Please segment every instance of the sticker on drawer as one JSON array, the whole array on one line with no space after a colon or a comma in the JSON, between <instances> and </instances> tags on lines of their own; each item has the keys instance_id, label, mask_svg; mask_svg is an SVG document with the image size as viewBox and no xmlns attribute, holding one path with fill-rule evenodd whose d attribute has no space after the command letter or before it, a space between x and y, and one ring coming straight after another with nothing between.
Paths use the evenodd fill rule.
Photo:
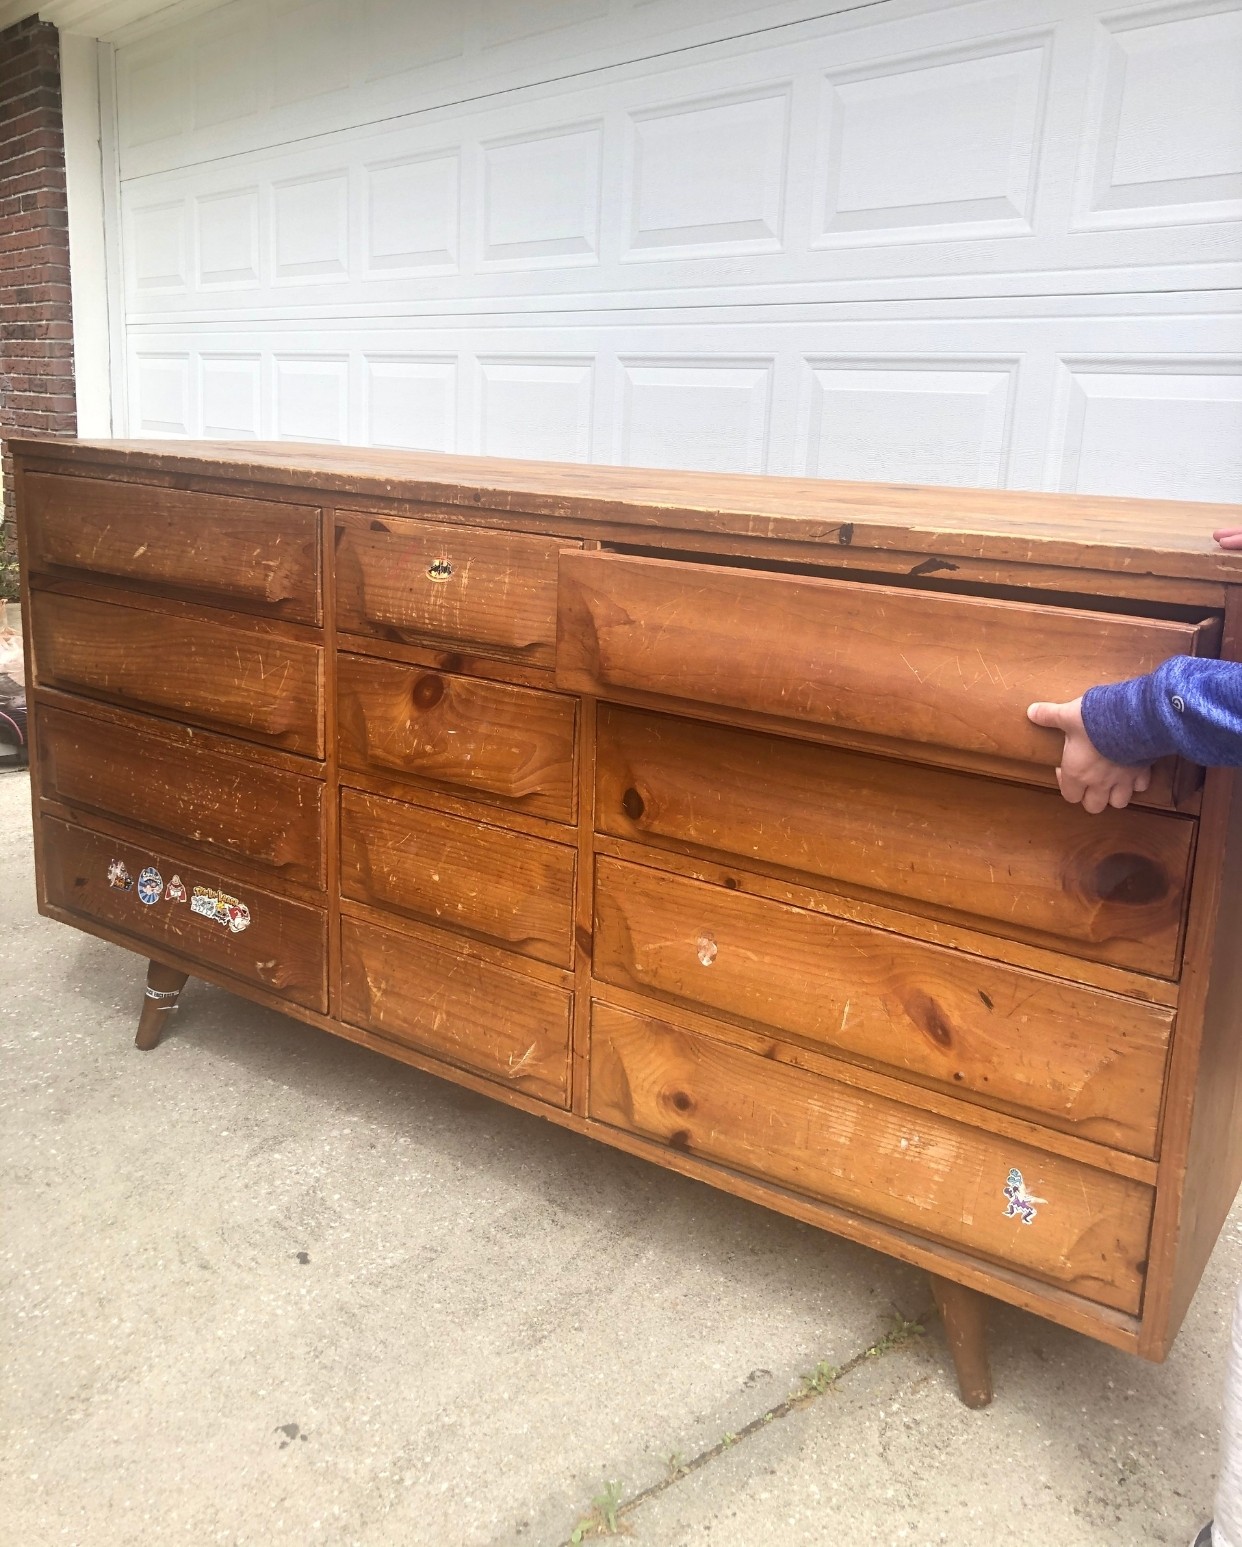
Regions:
<instances>
[{"instance_id":1,"label":"sticker on drawer","mask_svg":"<svg viewBox=\"0 0 1242 1547\"><path fill-rule=\"evenodd\" d=\"M109 864L107 874L110 887L126 891L132 890L133 881L126 867L122 861L114 858Z\"/></svg>"},{"instance_id":2,"label":"sticker on drawer","mask_svg":"<svg viewBox=\"0 0 1242 1547\"><path fill-rule=\"evenodd\" d=\"M1028 1194L1021 1171L1014 1167L1009 1171L1006 1184L1002 1190L1007 1202L1003 1217L1020 1219L1023 1224L1030 1225L1034 1222L1038 1211L1035 1205L1046 1203L1048 1200Z\"/></svg>"},{"instance_id":3,"label":"sticker on drawer","mask_svg":"<svg viewBox=\"0 0 1242 1547\"><path fill-rule=\"evenodd\" d=\"M250 926L251 919L250 912L247 906L235 897L212 888L195 886L189 902L192 912L228 928L231 933L240 933Z\"/></svg>"},{"instance_id":4,"label":"sticker on drawer","mask_svg":"<svg viewBox=\"0 0 1242 1547\"><path fill-rule=\"evenodd\" d=\"M150 906L159 902L163 894L164 886L163 879L159 871L153 867L147 866L139 874L137 886L139 900L145 905Z\"/></svg>"},{"instance_id":5,"label":"sticker on drawer","mask_svg":"<svg viewBox=\"0 0 1242 1547\"><path fill-rule=\"evenodd\" d=\"M187 900L187 891L179 875L174 874L169 881L164 893L164 901L184 904Z\"/></svg>"}]
</instances>

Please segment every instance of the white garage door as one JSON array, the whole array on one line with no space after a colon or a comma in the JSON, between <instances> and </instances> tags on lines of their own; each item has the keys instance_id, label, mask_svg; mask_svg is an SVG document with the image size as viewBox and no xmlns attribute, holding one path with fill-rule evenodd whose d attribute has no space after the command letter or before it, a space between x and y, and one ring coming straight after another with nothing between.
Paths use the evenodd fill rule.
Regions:
<instances>
[{"instance_id":1,"label":"white garage door","mask_svg":"<svg viewBox=\"0 0 1242 1547\"><path fill-rule=\"evenodd\" d=\"M286 438L644 465L1225 499L1242 496L1242 214L1242 0L1206 0L1115 9L1095 0L882 0L844 5L730 0L243 0L116 49L116 103L127 403L117 405L117 430L135 435Z\"/></svg>"}]
</instances>

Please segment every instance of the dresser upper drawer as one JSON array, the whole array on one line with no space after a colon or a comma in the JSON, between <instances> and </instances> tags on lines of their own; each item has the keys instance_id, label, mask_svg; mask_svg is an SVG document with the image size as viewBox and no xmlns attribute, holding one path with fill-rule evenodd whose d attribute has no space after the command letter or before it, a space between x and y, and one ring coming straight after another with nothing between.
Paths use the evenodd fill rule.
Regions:
<instances>
[{"instance_id":1,"label":"dresser upper drawer","mask_svg":"<svg viewBox=\"0 0 1242 1547\"><path fill-rule=\"evenodd\" d=\"M779 737L609 706L599 715L596 825L610 835L701 851L823 879L836 889L959 920L995 935L1024 939L1072 954L1173 978L1179 969L1181 928L1195 824L1188 818L1134 807L1091 815L1050 791Z\"/></svg>"},{"instance_id":2,"label":"dresser upper drawer","mask_svg":"<svg viewBox=\"0 0 1242 1547\"><path fill-rule=\"evenodd\" d=\"M806 722L844 735L941 749L940 758L1047 782L1060 755L1062 737L1027 721L1031 700L1070 701L1091 686L1144 674L1172 655L1213 652L1216 622L1189 623L672 561L590 552L561 555L557 680L567 689L604 696L658 697ZM1167 769L1154 797L1169 796Z\"/></svg>"},{"instance_id":3,"label":"dresser upper drawer","mask_svg":"<svg viewBox=\"0 0 1242 1547\"><path fill-rule=\"evenodd\" d=\"M29 566L35 572L77 572L170 590L203 600L257 608L294 621L318 623L320 616L320 511L304 506L101 479L32 474L26 480L23 510Z\"/></svg>"},{"instance_id":4,"label":"dresser upper drawer","mask_svg":"<svg viewBox=\"0 0 1242 1547\"><path fill-rule=\"evenodd\" d=\"M557 562L565 541L543 536L345 512L337 518L337 625L341 630L403 641L449 642L516 657L535 665L551 665L555 657Z\"/></svg>"},{"instance_id":5,"label":"dresser upper drawer","mask_svg":"<svg viewBox=\"0 0 1242 1547\"><path fill-rule=\"evenodd\" d=\"M306 637L296 638L261 620L220 617L213 620L49 592L31 592L31 623L37 683L219 730L316 758L323 758L322 648Z\"/></svg>"},{"instance_id":6,"label":"dresser upper drawer","mask_svg":"<svg viewBox=\"0 0 1242 1547\"><path fill-rule=\"evenodd\" d=\"M567 696L346 653L337 657L339 758L344 767L383 774L409 775L526 812L568 823L573 815L575 701Z\"/></svg>"}]
</instances>

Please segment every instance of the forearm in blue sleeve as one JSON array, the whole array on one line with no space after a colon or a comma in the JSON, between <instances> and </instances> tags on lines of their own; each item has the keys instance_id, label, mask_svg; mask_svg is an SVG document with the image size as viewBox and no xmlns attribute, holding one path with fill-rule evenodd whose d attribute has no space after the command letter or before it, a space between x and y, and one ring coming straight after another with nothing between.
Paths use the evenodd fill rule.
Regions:
<instances>
[{"instance_id":1,"label":"forearm in blue sleeve","mask_svg":"<svg viewBox=\"0 0 1242 1547\"><path fill-rule=\"evenodd\" d=\"M1145 764L1174 753L1205 766L1242 766L1242 664L1181 656L1171 658L1150 674L1117 684L1090 688L1082 698L1083 725L1093 745L1104 756L1120 764Z\"/></svg>"}]
</instances>

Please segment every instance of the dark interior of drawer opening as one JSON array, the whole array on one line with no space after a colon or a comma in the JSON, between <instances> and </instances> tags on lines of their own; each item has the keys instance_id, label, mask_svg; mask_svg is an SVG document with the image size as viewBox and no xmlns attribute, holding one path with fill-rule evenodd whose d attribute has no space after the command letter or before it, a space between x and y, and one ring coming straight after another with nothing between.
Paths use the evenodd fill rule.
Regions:
<instances>
[{"instance_id":1,"label":"dark interior of drawer opening","mask_svg":"<svg viewBox=\"0 0 1242 1547\"><path fill-rule=\"evenodd\" d=\"M1222 619L1222 612L1200 605L1101 595L1097 593L952 579L941 572L905 573L742 556L610 542L601 545L604 552L708 566L881 585L894 588L1019 602L1195 624Z\"/></svg>"}]
</instances>

